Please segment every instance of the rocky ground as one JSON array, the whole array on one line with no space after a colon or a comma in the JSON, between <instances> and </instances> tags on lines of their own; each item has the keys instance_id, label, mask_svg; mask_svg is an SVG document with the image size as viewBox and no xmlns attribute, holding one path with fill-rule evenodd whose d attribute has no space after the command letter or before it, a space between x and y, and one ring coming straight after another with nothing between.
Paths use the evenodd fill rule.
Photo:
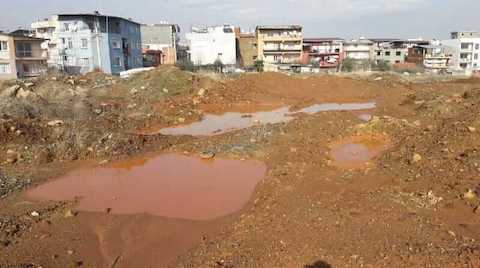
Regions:
<instances>
[{"instance_id":1,"label":"rocky ground","mask_svg":"<svg viewBox=\"0 0 480 268\"><path fill-rule=\"evenodd\" d=\"M423 77L417 79L377 74L366 77L312 76L291 76L280 74L246 74L235 77L216 77L182 72L174 68L164 67L125 80L97 73L74 77L52 74L33 81L13 81L0 84L0 267L133 267L127 263L134 263L136 267L458 267L480 267L480 182L478 178L480 171L480 79L470 79L437 81ZM268 166L266 177L259 185L248 206L235 215L214 223L169 223L184 225L193 230L191 236L195 244L167 262L156 261L147 243L139 260L125 260L129 245L111 252L121 252L104 262L96 238L86 227L94 216L75 209L75 204L70 202L31 202L24 198L23 191L80 166L113 161L147 153L174 152L196 154L205 151L215 152L216 157L260 160ZM296 119L287 123L263 125L209 137L178 137L150 134L162 127L186 124L199 120L206 113L265 111L288 105L295 109L318 103L340 102L344 103L376 101L377 109L363 112L374 116L367 123L358 118L359 112L324 112L313 115L298 115ZM359 168L347 168L336 165L331 156L332 145L351 139L381 139L386 149L370 163ZM164 220L146 216L127 217L111 216L115 222L124 222L136 230L149 226L166 226ZM165 235L145 229L150 237Z\"/></svg>"}]
</instances>

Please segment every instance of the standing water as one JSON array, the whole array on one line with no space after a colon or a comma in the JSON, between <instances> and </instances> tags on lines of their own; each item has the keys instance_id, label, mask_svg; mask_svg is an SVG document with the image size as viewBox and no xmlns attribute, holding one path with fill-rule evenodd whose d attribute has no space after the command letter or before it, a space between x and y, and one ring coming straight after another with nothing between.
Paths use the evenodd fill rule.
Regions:
<instances>
[{"instance_id":1,"label":"standing water","mask_svg":"<svg viewBox=\"0 0 480 268\"><path fill-rule=\"evenodd\" d=\"M275 124L284 122L288 122L294 119L294 115L302 113L309 114L314 114L327 111L349 111L373 109L377 106L375 102L369 102L367 103L359 103L339 104L335 103L317 104L307 107L296 112L291 112L289 107L284 107L272 111L264 112L258 112L249 114L245 113L227 113L220 115L207 114L201 121L186 125L164 128L154 132L151 134L176 135L205 136L222 134L236 130L252 127L256 125L271 124Z\"/></svg>"},{"instance_id":2,"label":"standing water","mask_svg":"<svg viewBox=\"0 0 480 268\"><path fill-rule=\"evenodd\" d=\"M61 201L78 199L78 209L82 211L99 212L110 210L114 214L140 214L145 213L162 217L196 220L205 220L217 218L231 214L242 209L249 200L257 184L263 177L266 171L266 166L262 163L255 161L244 161L217 159L209 161L177 154L166 154L155 157L149 158L139 158L110 165L111 166L76 170L58 179L42 185L27 192L27 198L38 200L46 200Z\"/></svg>"}]
</instances>

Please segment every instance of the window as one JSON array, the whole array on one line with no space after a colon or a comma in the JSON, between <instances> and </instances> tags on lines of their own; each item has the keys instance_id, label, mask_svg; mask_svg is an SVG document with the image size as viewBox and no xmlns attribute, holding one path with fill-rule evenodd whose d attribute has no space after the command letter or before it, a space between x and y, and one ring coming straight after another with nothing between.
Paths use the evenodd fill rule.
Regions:
<instances>
[{"instance_id":1,"label":"window","mask_svg":"<svg viewBox=\"0 0 480 268\"><path fill-rule=\"evenodd\" d=\"M480 49L480 44L476 44L475 47L476 50Z\"/></svg>"},{"instance_id":2,"label":"window","mask_svg":"<svg viewBox=\"0 0 480 268\"><path fill-rule=\"evenodd\" d=\"M66 44L66 42L65 38L60 38L60 42L64 45Z\"/></svg>"},{"instance_id":3,"label":"window","mask_svg":"<svg viewBox=\"0 0 480 268\"><path fill-rule=\"evenodd\" d=\"M381 51L378 51L377 54L377 56L381 56Z\"/></svg>"},{"instance_id":4,"label":"window","mask_svg":"<svg viewBox=\"0 0 480 268\"><path fill-rule=\"evenodd\" d=\"M112 43L112 47L115 49L120 49L121 47L120 42L117 40L113 40Z\"/></svg>"},{"instance_id":5,"label":"window","mask_svg":"<svg viewBox=\"0 0 480 268\"><path fill-rule=\"evenodd\" d=\"M461 43L461 49L470 49L470 45L472 44L468 43Z\"/></svg>"},{"instance_id":6,"label":"window","mask_svg":"<svg viewBox=\"0 0 480 268\"><path fill-rule=\"evenodd\" d=\"M396 54L396 56L401 56L401 51L397 51Z\"/></svg>"},{"instance_id":7,"label":"window","mask_svg":"<svg viewBox=\"0 0 480 268\"><path fill-rule=\"evenodd\" d=\"M11 73L10 64L6 63L0 63L0 74L7 74Z\"/></svg>"},{"instance_id":8,"label":"window","mask_svg":"<svg viewBox=\"0 0 480 268\"><path fill-rule=\"evenodd\" d=\"M116 66L122 66L121 62L121 58L119 57L114 57L113 61L113 65Z\"/></svg>"},{"instance_id":9,"label":"window","mask_svg":"<svg viewBox=\"0 0 480 268\"><path fill-rule=\"evenodd\" d=\"M390 56L391 54L391 52L390 51L386 51L385 54L385 56Z\"/></svg>"},{"instance_id":10,"label":"window","mask_svg":"<svg viewBox=\"0 0 480 268\"><path fill-rule=\"evenodd\" d=\"M88 39L83 38L82 40L81 38L81 48L88 48Z\"/></svg>"},{"instance_id":11,"label":"window","mask_svg":"<svg viewBox=\"0 0 480 268\"><path fill-rule=\"evenodd\" d=\"M477 60L478 60L478 54L474 54L474 59Z\"/></svg>"},{"instance_id":12,"label":"window","mask_svg":"<svg viewBox=\"0 0 480 268\"><path fill-rule=\"evenodd\" d=\"M89 66L90 64L90 59L88 58L81 58L80 61L80 65L83 66Z\"/></svg>"},{"instance_id":13,"label":"window","mask_svg":"<svg viewBox=\"0 0 480 268\"><path fill-rule=\"evenodd\" d=\"M16 46L16 55L19 57L32 57L32 50L31 45L30 43L26 43L19 42Z\"/></svg>"},{"instance_id":14,"label":"window","mask_svg":"<svg viewBox=\"0 0 480 268\"><path fill-rule=\"evenodd\" d=\"M65 26L63 27L65 32L69 32L70 31L70 27L69 23L64 23L63 25Z\"/></svg>"},{"instance_id":15,"label":"window","mask_svg":"<svg viewBox=\"0 0 480 268\"><path fill-rule=\"evenodd\" d=\"M68 38L68 47L69 49L73 49L73 39L72 38Z\"/></svg>"},{"instance_id":16,"label":"window","mask_svg":"<svg viewBox=\"0 0 480 268\"><path fill-rule=\"evenodd\" d=\"M5 41L0 41L0 51L8 51L8 43Z\"/></svg>"}]
</instances>

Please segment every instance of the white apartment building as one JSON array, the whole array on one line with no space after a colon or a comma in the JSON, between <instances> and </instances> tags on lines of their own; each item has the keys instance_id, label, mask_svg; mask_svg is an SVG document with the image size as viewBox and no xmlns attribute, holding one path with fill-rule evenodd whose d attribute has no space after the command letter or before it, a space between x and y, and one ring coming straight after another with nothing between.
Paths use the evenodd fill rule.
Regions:
<instances>
[{"instance_id":1,"label":"white apartment building","mask_svg":"<svg viewBox=\"0 0 480 268\"><path fill-rule=\"evenodd\" d=\"M446 47L447 53L451 55L450 66L449 66L452 71L461 71L466 73L464 74L470 74L474 71L480 71L480 32L473 32L451 32L451 39L441 41L441 44Z\"/></svg>"},{"instance_id":2,"label":"white apartment building","mask_svg":"<svg viewBox=\"0 0 480 268\"><path fill-rule=\"evenodd\" d=\"M358 39L356 39L348 41L343 44L343 49L344 57L342 58L348 58L358 60L373 60L373 42L369 40L362 38Z\"/></svg>"},{"instance_id":3,"label":"white apartment building","mask_svg":"<svg viewBox=\"0 0 480 268\"><path fill-rule=\"evenodd\" d=\"M227 24L222 26L215 26L203 28L192 28L192 32L185 34L190 48L190 59L194 65L200 66L212 64L219 60L225 65L236 65L236 38L234 26L233 26Z\"/></svg>"}]
</instances>

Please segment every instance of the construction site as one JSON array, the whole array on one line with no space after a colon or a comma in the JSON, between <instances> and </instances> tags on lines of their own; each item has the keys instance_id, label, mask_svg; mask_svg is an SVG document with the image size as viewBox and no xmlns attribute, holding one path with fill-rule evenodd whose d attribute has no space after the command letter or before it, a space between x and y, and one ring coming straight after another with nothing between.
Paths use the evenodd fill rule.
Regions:
<instances>
[{"instance_id":1,"label":"construction site","mask_svg":"<svg viewBox=\"0 0 480 268\"><path fill-rule=\"evenodd\" d=\"M321 75L269 73L219 74L185 72L174 67L163 66L125 78L95 72L74 76L52 73L35 78L0 82L0 242L0 267L116 267L301 267L308 268L355 267L480 267L480 78L382 73Z\"/></svg>"}]
</instances>

